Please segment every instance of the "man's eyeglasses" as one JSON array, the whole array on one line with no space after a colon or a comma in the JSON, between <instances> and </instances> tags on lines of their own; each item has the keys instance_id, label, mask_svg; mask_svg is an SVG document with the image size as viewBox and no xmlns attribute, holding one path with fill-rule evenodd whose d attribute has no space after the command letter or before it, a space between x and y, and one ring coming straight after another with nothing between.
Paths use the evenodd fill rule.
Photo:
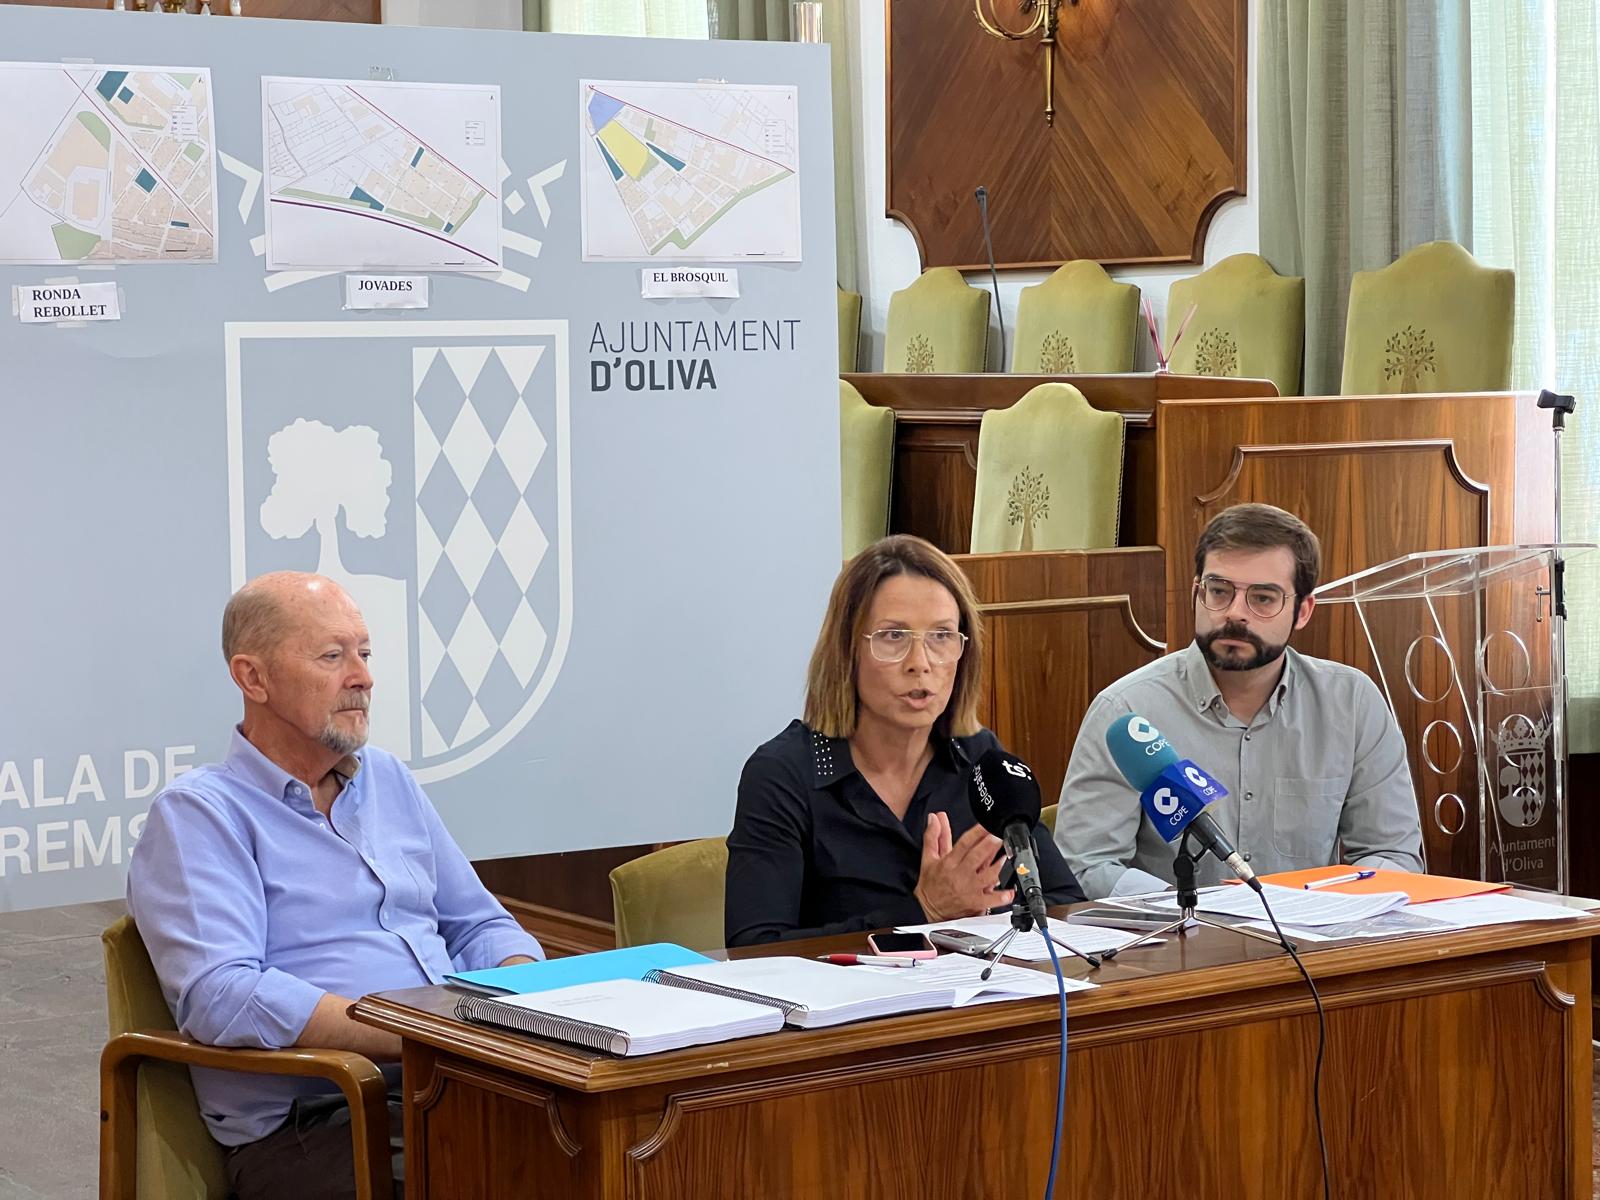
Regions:
<instances>
[{"instance_id":1,"label":"man's eyeglasses","mask_svg":"<svg viewBox=\"0 0 1600 1200\"><path fill-rule=\"evenodd\" d=\"M878 661L896 663L905 660L915 640L922 640L928 660L932 663L944 665L957 661L964 651L969 637L959 631L938 629L923 631L904 629L883 629L864 635L870 646L872 655Z\"/></svg>"},{"instance_id":2,"label":"man's eyeglasses","mask_svg":"<svg viewBox=\"0 0 1600 1200\"><path fill-rule=\"evenodd\" d=\"M1288 600L1289 594L1277 584L1243 584L1247 608L1259 618L1272 618L1281 613ZM1205 608L1214 612L1224 612L1231 608L1241 586L1218 576L1206 575L1195 585L1200 601Z\"/></svg>"}]
</instances>

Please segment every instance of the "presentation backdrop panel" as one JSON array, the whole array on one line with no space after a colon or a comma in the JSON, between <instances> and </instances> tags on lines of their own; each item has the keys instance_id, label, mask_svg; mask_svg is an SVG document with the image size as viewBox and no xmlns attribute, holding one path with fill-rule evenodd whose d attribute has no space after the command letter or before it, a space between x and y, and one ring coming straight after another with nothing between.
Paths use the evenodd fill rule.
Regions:
<instances>
[{"instance_id":1,"label":"presentation backdrop panel","mask_svg":"<svg viewBox=\"0 0 1600 1200\"><path fill-rule=\"evenodd\" d=\"M614 39L3 7L0 31L1 71L0 131L0 429L0 910L116 897L150 800L171 778L223 755L242 708L220 652L220 612L234 588L265 570L318 570L340 581L361 603L374 639L373 740L409 762L468 855L477 859L725 833L743 760L800 710L805 663L840 556L830 93L825 48L776 44ZM736 297L643 299L642 270L711 273L661 282L654 295L706 288Z\"/></svg>"}]
</instances>

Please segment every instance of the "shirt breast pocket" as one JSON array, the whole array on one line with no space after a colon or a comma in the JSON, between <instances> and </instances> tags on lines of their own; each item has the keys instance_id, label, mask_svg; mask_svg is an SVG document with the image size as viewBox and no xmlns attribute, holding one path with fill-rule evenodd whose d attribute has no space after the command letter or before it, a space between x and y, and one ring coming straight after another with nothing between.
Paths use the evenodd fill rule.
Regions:
<instances>
[{"instance_id":1,"label":"shirt breast pocket","mask_svg":"<svg viewBox=\"0 0 1600 1200\"><path fill-rule=\"evenodd\" d=\"M1316 779L1280 777L1275 780L1272 815L1272 845L1278 856L1295 866L1320 866L1335 863L1339 824L1344 798L1348 789L1348 780L1343 778Z\"/></svg>"}]
</instances>

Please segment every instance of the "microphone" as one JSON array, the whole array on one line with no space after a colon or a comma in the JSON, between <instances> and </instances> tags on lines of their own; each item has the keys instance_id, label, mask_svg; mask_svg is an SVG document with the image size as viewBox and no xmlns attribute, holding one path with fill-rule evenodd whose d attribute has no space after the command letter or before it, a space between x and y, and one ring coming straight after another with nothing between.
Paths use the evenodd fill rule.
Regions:
<instances>
[{"instance_id":1,"label":"microphone","mask_svg":"<svg viewBox=\"0 0 1600 1200\"><path fill-rule=\"evenodd\" d=\"M992 294L1000 335L1000 351L999 370L1003 372L1006 368L1006 335L999 294L997 270L993 251L988 213L988 194L985 186L979 184L974 193L979 205L982 228L992 283Z\"/></svg>"},{"instance_id":2,"label":"microphone","mask_svg":"<svg viewBox=\"0 0 1600 1200\"><path fill-rule=\"evenodd\" d=\"M1203 810L1209 803L1227 796L1226 790L1190 760L1181 760L1163 735L1144 718L1135 714L1115 721L1106 730L1106 744L1115 764L1130 786L1140 793L1141 806L1154 827L1169 845L1189 832L1204 849L1226 864L1238 878L1259 892L1262 888L1254 873L1210 815Z\"/></svg>"},{"instance_id":3,"label":"microphone","mask_svg":"<svg viewBox=\"0 0 1600 1200\"><path fill-rule=\"evenodd\" d=\"M995 747L983 755L974 766L969 783L969 800L976 820L984 829L1002 840L1007 855L1013 864L1019 892L1027 909L1042 930L1048 929L1045 903L1031 832L1041 813L1040 788L1031 770L1026 764Z\"/></svg>"}]
</instances>

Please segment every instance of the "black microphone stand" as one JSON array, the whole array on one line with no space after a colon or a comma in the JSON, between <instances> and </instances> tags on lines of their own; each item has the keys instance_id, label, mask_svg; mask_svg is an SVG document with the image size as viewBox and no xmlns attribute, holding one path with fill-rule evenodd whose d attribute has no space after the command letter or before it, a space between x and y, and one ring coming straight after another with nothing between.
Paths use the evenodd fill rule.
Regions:
<instances>
[{"instance_id":1,"label":"black microphone stand","mask_svg":"<svg viewBox=\"0 0 1600 1200\"><path fill-rule=\"evenodd\" d=\"M980 980L986 982L1006 947L1020 934L1031 932L1036 926L1035 918L1024 903L1016 902L1011 907L1011 928L974 953L979 957L988 960L989 964L980 975ZM1081 951L1053 933L1046 926L1040 926L1039 932L1061 949L1086 961L1092 969L1101 966L1102 956Z\"/></svg>"},{"instance_id":2,"label":"black microphone stand","mask_svg":"<svg viewBox=\"0 0 1600 1200\"><path fill-rule=\"evenodd\" d=\"M1276 945L1281 945L1279 938L1237 925L1233 925L1197 914L1198 894L1196 883L1196 863L1207 852L1203 846L1190 846L1191 830L1185 829L1174 858L1174 879L1180 914L1174 921L1143 934L1133 941L1103 953L1104 960L1111 960L1123 951L1137 946L1151 939L1175 932L1180 936L1186 933L1190 923L1204 924L1216 928L1226 929Z\"/></svg>"}]
</instances>

